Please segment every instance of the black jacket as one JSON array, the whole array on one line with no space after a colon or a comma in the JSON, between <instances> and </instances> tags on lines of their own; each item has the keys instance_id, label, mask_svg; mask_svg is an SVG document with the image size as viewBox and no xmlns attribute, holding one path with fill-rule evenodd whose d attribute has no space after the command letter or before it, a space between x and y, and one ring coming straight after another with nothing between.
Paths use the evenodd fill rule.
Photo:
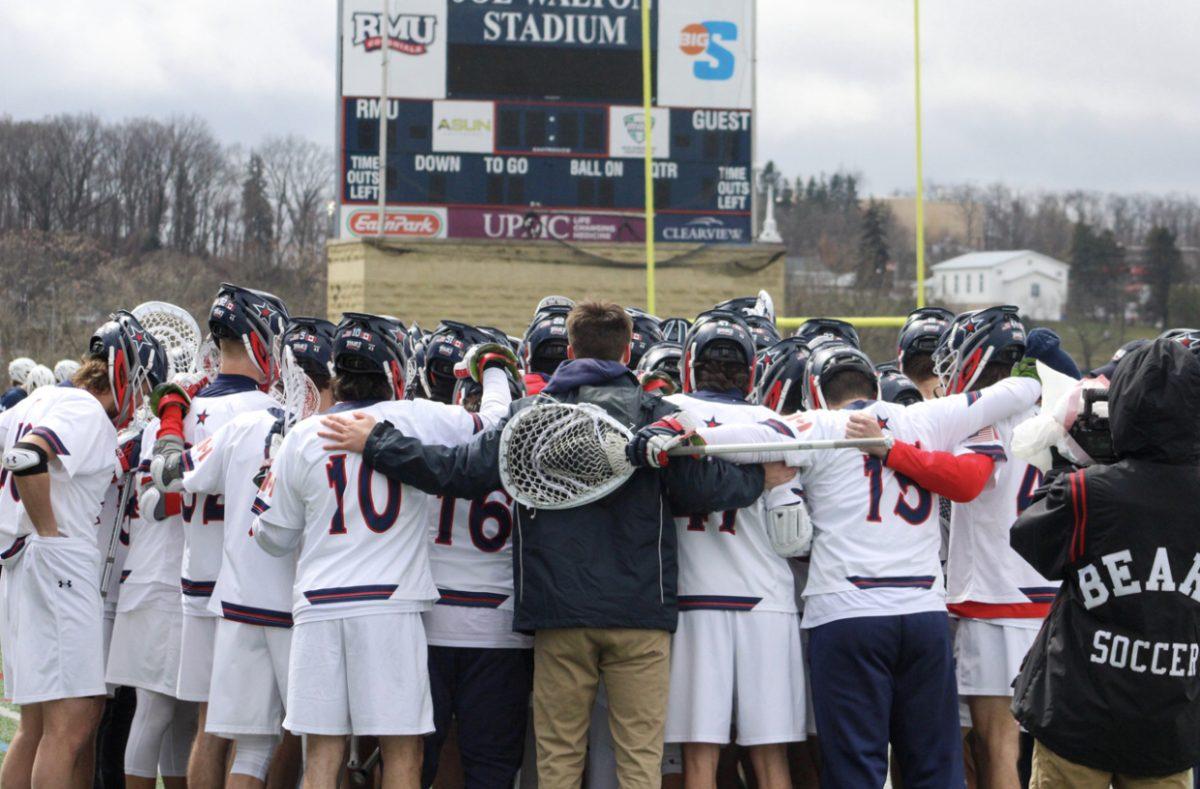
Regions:
<instances>
[{"instance_id":1,"label":"black jacket","mask_svg":"<svg viewBox=\"0 0 1200 789\"><path fill-rule=\"evenodd\" d=\"M1119 461L1111 466L1095 466L1055 479L1043 499L1024 512L1011 531L1011 546L1047 578L1063 580L1062 588L1016 682L1013 710L1019 721L1039 740L1062 757L1094 768L1137 776L1158 776L1178 772L1200 762L1200 524L1196 507L1200 497L1200 361L1176 342L1159 341L1131 353L1119 363L1110 390L1110 424Z\"/></svg>"},{"instance_id":2,"label":"black jacket","mask_svg":"<svg viewBox=\"0 0 1200 789\"><path fill-rule=\"evenodd\" d=\"M529 632L541 629L579 627L632 628L674 630L677 622L677 581L676 534L672 514L706 513L749 506L762 495L764 478L761 466L738 466L724 461L674 460L665 470L639 469L623 486L599 501L575 509L533 511L521 506L515 508L514 548L515 630ZM502 424L461 448L424 446L381 423L373 430L364 452L364 461L380 472L429 493L472 499L501 487L497 456ZM572 389L556 397L561 402L592 402L633 430L679 410L658 397L644 393L631 372L602 384ZM540 398L526 398L513 403L513 412L533 405Z\"/></svg>"}]
</instances>

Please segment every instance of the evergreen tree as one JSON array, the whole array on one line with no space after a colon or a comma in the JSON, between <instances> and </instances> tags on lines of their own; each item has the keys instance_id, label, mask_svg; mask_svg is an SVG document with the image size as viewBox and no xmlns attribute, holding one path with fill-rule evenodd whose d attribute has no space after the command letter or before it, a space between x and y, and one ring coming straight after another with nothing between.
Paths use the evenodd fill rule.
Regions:
<instances>
[{"instance_id":1,"label":"evergreen tree","mask_svg":"<svg viewBox=\"0 0 1200 789\"><path fill-rule=\"evenodd\" d=\"M1169 329L1170 311L1169 299L1171 287L1179 277L1181 265L1181 254L1176 244L1176 235L1164 226L1154 226L1146 236L1145 276L1150 288L1150 316L1157 321L1162 329Z\"/></svg>"},{"instance_id":2,"label":"evergreen tree","mask_svg":"<svg viewBox=\"0 0 1200 789\"><path fill-rule=\"evenodd\" d=\"M891 257L887 241L890 213L885 205L872 199L862 213L859 249L859 262L856 273L856 287L861 288L868 287L882 290L886 283L887 265Z\"/></svg>"},{"instance_id":3,"label":"evergreen tree","mask_svg":"<svg viewBox=\"0 0 1200 789\"><path fill-rule=\"evenodd\" d=\"M251 155L242 189L243 244L247 252L268 253L272 250L274 233L271 203L267 196L268 191L262 158L256 153Z\"/></svg>"}]
</instances>

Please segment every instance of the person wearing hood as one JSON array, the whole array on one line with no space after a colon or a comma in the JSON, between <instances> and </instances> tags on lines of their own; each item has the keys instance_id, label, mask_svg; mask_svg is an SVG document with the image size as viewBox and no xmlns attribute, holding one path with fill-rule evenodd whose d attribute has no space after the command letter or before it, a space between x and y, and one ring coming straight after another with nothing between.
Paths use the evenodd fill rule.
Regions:
<instances>
[{"instance_id":1,"label":"person wearing hood","mask_svg":"<svg viewBox=\"0 0 1200 789\"><path fill-rule=\"evenodd\" d=\"M659 788L670 661L670 634L677 626L677 536L672 515L734 510L753 505L763 493L765 475L761 466L740 466L721 461L683 460L663 469L639 469L616 491L594 502L566 510L536 510L514 504L514 630L534 634L534 725L537 741L539 787L555 789L580 786L585 762L589 719L599 680L605 680L621 787ZM619 305L584 301L571 307L566 318L568 360L558 365L539 395L513 402L513 412L547 401L594 404L634 431L651 424L662 424L664 432L675 433L679 408L644 390L628 366L633 321ZM325 418L329 449L362 452L364 463L386 476L437 495L472 499L500 488L499 445L504 422L460 448L423 445L387 423Z\"/></svg>"},{"instance_id":2,"label":"person wearing hood","mask_svg":"<svg viewBox=\"0 0 1200 789\"><path fill-rule=\"evenodd\" d=\"M1011 546L1047 578L1062 581L1061 589L1015 683L1013 714L1036 739L1030 789L1106 787L1193 787L1190 766L1200 762L1200 531L1196 528L1194 503L1200 498L1200 416L1193 406L1200 401L1200 359L1176 342L1161 340L1131 350L1116 366L1109 392L1110 427L1118 459L1113 465L1088 467L1062 476L1038 493L1043 497L1023 513L1010 532Z\"/></svg>"}]
</instances>

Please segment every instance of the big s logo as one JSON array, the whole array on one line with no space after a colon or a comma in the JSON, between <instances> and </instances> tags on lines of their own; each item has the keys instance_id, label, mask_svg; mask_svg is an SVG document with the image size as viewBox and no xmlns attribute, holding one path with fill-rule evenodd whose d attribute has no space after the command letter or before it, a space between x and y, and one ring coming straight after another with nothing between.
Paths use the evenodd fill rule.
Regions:
<instances>
[{"instance_id":1,"label":"big s logo","mask_svg":"<svg viewBox=\"0 0 1200 789\"><path fill-rule=\"evenodd\" d=\"M693 64L693 72L695 77L702 80L715 81L729 80L734 74L736 60L734 54L721 43L737 41L739 32L737 24L726 21L704 21L706 22L689 24L682 29L680 36L680 50L689 57L697 58Z\"/></svg>"}]
</instances>

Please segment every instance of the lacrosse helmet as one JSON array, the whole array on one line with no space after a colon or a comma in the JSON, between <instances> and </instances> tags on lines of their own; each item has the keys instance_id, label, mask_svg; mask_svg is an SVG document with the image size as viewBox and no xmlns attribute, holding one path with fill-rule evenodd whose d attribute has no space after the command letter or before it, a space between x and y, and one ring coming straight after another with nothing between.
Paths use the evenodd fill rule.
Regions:
<instances>
[{"instance_id":1,"label":"lacrosse helmet","mask_svg":"<svg viewBox=\"0 0 1200 789\"><path fill-rule=\"evenodd\" d=\"M384 375L387 380L394 399L402 399L404 395L403 363L400 345L398 325L388 318L364 313L345 313L335 332L332 355L335 372Z\"/></svg>"},{"instance_id":2,"label":"lacrosse helmet","mask_svg":"<svg viewBox=\"0 0 1200 789\"><path fill-rule=\"evenodd\" d=\"M241 341L255 367L269 384L278 377L278 360L275 356L275 339L284 331L289 316L286 307L280 299L272 294L227 283L222 283L211 308L208 324L213 340L237 340Z\"/></svg>"},{"instance_id":3,"label":"lacrosse helmet","mask_svg":"<svg viewBox=\"0 0 1200 789\"><path fill-rule=\"evenodd\" d=\"M530 325L525 333L518 353L523 369L529 373L536 373L546 376L552 375L561 363L567 359L569 342L566 324L566 311L543 314Z\"/></svg>"},{"instance_id":4,"label":"lacrosse helmet","mask_svg":"<svg viewBox=\"0 0 1200 789\"><path fill-rule=\"evenodd\" d=\"M685 339L680 367L684 393L698 392L696 369L698 363L705 360L732 362L745 365L749 371L747 387L744 394L750 394L754 387L754 372L757 360L754 336L742 317L735 312L714 310L700 314Z\"/></svg>"},{"instance_id":5,"label":"lacrosse helmet","mask_svg":"<svg viewBox=\"0 0 1200 789\"><path fill-rule=\"evenodd\" d=\"M329 377L333 372L333 345L337 326L328 320L312 317L292 317L282 335L283 345L291 350L296 361L310 378L322 376Z\"/></svg>"},{"instance_id":6,"label":"lacrosse helmet","mask_svg":"<svg viewBox=\"0 0 1200 789\"><path fill-rule=\"evenodd\" d=\"M44 365L38 364L29 373L23 386L27 393L33 393L36 389L48 386L53 386L56 381L53 371Z\"/></svg>"},{"instance_id":7,"label":"lacrosse helmet","mask_svg":"<svg viewBox=\"0 0 1200 789\"><path fill-rule=\"evenodd\" d=\"M681 346L691 326L691 322L685 318L674 317L663 320L660 326L660 330L665 341L672 342Z\"/></svg>"},{"instance_id":8,"label":"lacrosse helmet","mask_svg":"<svg viewBox=\"0 0 1200 789\"><path fill-rule=\"evenodd\" d=\"M835 375L846 372L858 372L875 383L875 400L880 399L879 378L871 361L863 351L848 342L842 341L826 340L814 347L806 365L807 385L804 392L804 404L806 410L825 409L829 407L824 388Z\"/></svg>"},{"instance_id":9,"label":"lacrosse helmet","mask_svg":"<svg viewBox=\"0 0 1200 789\"><path fill-rule=\"evenodd\" d=\"M804 410L803 399L806 366L811 352L800 338L790 337L782 340L766 351L761 360L762 366L756 389L758 403L782 415Z\"/></svg>"},{"instance_id":10,"label":"lacrosse helmet","mask_svg":"<svg viewBox=\"0 0 1200 789\"><path fill-rule=\"evenodd\" d=\"M69 359L62 359L54 366L53 373L56 381L60 384L66 383L71 380L80 367L79 362Z\"/></svg>"},{"instance_id":11,"label":"lacrosse helmet","mask_svg":"<svg viewBox=\"0 0 1200 789\"><path fill-rule=\"evenodd\" d=\"M908 315L904 325L899 332L897 344L897 360L901 370L903 367L905 356L915 354L932 354L937 347L941 335L954 319L954 314L944 308L934 307L925 307L913 311Z\"/></svg>"},{"instance_id":12,"label":"lacrosse helmet","mask_svg":"<svg viewBox=\"0 0 1200 789\"><path fill-rule=\"evenodd\" d=\"M1007 304L960 314L944 333L934 353L934 368L945 394L950 395L971 391L990 362L998 362L1013 365L1025 355L1026 331L1018 316L1018 308Z\"/></svg>"},{"instance_id":13,"label":"lacrosse helmet","mask_svg":"<svg viewBox=\"0 0 1200 789\"><path fill-rule=\"evenodd\" d=\"M424 363L418 367L418 376L425 395L428 399L445 403L451 403L456 380L455 366L463 360L467 350L475 344L498 341L494 337L472 326L457 321L442 320L429 337L425 347Z\"/></svg>"},{"instance_id":14,"label":"lacrosse helmet","mask_svg":"<svg viewBox=\"0 0 1200 789\"><path fill-rule=\"evenodd\" d=\"M1169 340L1177 342L1182 345L1193 353L1200 354L1200 330L1189 328L1174 328L1163 332L1157 339Z\"/></svg>"},{"instance_id":15,"label":"lacrosse helmet","mask_svg":"<svg viewBox=\"0 0 1200 789\"><path fill-rule=\"evenodd\" d=\"M763 317L774 323L776 315L773 300L769 293L765 290L760 290L756 296L737 297L726 300L714 306L713 310L734 312L745 318L752 316L758 316Z\"/></svg>"},{"instance_id":16,"label":"lacrosse helmet","mask_svg":"<svg viewBox=\"0 0 1200 789\"><path fill-rule=\"evenodd\" d=\"M911 380L897 369L886 369L879 372L881 399L886 402L907 406L923 401L924 397L921 392Z\"/></svg>"},{"instance_id":17,"label":"lacrosse helmet","mask_svg":"<svg viewBox=\"0 0 1200 789\"><path fill-rule=\"evenodd\" d=\"M680 362L683 354L682 345L673 342L663 341L651 346L641 358L637 367L637 372L647 374L653 373L662 375L669 379L677 391L681 386L681 377Z\"/></svg>"},{"instance_id":18,"label":"lacrosse helmet","mask_svg":"<svg viewBox=\"0 0 1200 789\"><path fill-rule=\"evenodd\" d=\"M25 384L27 378L30 372L37 364L34 360L28 357L19 357L10 361L8 366L9 380L21 386Z\"/></svg>"},{"instance_id":19,"label":"lacrosse helmet","mask_svg":"<svg viewBox=\"0 0 1200 789\"><path fill-rule=\"evenodd\" d=\"M772 319L760 315L747 315L745 321L755 340L757 351L764 351L779 342L782 338Z\"/></svg>"},{"instance_id":20,"label":"lacrosse helmet","mask_svg":"<svg viewBox=\"0 0 1200 789\"><path fill-rule=\"evenodd\" d=\"M118 311L96 330L89 342L88 356L107 363L109 383L117 413L112 422L119 428L123 428L132 420L137 406L137 393L148 396L155 387L165 382L167 371L166 355L157 339L142 327L137 318L127 311Z\"/></svg>"},{"instance_id":21,"label":"lacrosse helmet","mask_svg":"<svg viewBox=\"0 0 1200 789\"><path fill-rule=\"evenodd\" d=\"M636 370L641 359L650 347L664 340L660 327L661 323L659 319L640 309L631 307L625 309L632 321L632 330L630 346L630 356L627 366L632 370Z\"/></svg>"},{"instance_id":22,"label":"lacrosse helmet","mask_svg":"<svg viewBox=\"0 0 1200 789\"><path fill-rule=\"evenodd\" d=\"M832 338L840 340L856 348L861 348L861 342L858 334L853 325L845 321L829 318L814 318L805 321L796 331L793 336L801 339L810 348L827 338Z\"/></svg>"}]
</instances>

